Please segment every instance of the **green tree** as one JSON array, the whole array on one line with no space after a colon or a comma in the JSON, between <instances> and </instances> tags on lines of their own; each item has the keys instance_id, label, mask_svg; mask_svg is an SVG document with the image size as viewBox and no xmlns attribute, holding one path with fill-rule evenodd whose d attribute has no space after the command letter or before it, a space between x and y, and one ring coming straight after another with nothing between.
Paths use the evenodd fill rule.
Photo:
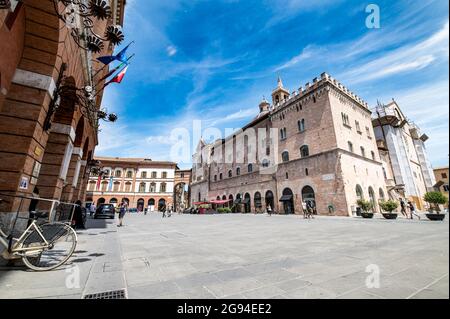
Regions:
<instances>
[{"instance_id":1,"label":"green tree","mask_svg":"<svg viewBox=\"0 0 450 319\"><path fill-rule=\"evenodd\" d=\"M363 200L358 200L357 204L358 204L361 209L366 213L369 213L373 210L374 206L372 202L371 201Z\"/></svg>"},{"instance_id":2,"label":"green tree","mask_svg":"<svg viewBox=\"0 0 450 319\"><path fill-rule=\"evenodd\" d=\"M381 201L379 204L383 211L389 212L391 215L393 211L397 209L399 205L396 201L390 200L386 201Z\"/></svg>"},{"instance_id":3,"label":"green tree","mask_svg":"<svg viewBox=\"0 0 450 319\"><path fill-rule=\"evenodd\" d=\"M439 214L440 213L440 209L439 205L445 205L448 201L448 200L442 193L438 192L429 192L425 194L424 199L426 202L430 204L430 207L434 207L435 208L437 213Z\"/></svg>"}]
</instances>

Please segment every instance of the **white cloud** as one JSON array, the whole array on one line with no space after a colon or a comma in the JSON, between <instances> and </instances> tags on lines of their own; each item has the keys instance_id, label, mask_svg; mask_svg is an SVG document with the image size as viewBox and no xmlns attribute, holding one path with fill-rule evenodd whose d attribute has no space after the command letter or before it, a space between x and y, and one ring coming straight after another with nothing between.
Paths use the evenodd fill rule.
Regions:
<instances>
[{"instance_id":1,"label":"white cloud","mask_svg":"<svg viewBox=\"0 0 450 319\"><path fill-rule=\"evenodd\" d=\"M391 75L414 70L420 70L436 61L448 61L449 53L448 47L449 39L449 22L447 21L441 30L424 40L416 44L405 46L384 54L380 57L372 60L369 62L357 65L351 70L342 74L339 78L344 82L352 84L364 82L385 77Z\"/></svg>"},{"instance_id":2,"label":"white cloud","mask_svg":"<svg viewBox=\"0 0 450 319\"><path fill-rule=\"evenodd\" d=\"M171 45L167 47L166 50L169 57L173 57L172 56L176 55L177 51L177 48Z\"/></svg>"}]
</instances>

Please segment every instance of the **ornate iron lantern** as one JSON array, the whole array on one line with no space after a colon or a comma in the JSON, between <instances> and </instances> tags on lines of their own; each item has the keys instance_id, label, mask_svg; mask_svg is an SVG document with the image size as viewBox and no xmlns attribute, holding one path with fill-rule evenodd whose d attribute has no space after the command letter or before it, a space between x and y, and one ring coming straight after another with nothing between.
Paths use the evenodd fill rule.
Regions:
<instances>
[{"instance_id":1,"label":"ornate iron lantern","mask_svg":"<svg viewBox=\"0 0 450 319\"><path fill-rule=\"evenodd\" d=\"M0 0L0 9L10 9L11 5L10 0Z\"/></svg>"},{"instance_id":2,"label":"ornate iron lantern","mask_svg":"<svg viewBox=\"0 0 450 319\"><path fill-rule=\"evenodd\" d=\"M71 35L79 47L97 54L102 51L105 45L105 42L109 42L113 45L119 45L124 39L124 34L120 25L109 25L106 30L103 36L94 32L94 19L101 20L108 20L112 15L112 10L110 4L110 0L50 0L53 2L55 11L60 20L64 22L67 28L71 29Z\"/></svg>"},{"instance_id":3,"label":"ornate iron lantern","mask_svg":"<svg viewBox=\"0 0 450 319\"><path fill-rule=\"evenodd\" d=\"M46 131L50 129L53 116L59 107L62 100L73 102L74 107L79 107L81 112L90 122L95 129L98 129L100 120L107 122L115 122L118 120L118 116L114 113L108 113L107 109L98 109L96 102L97 93L95 93L94 87L86 86L82 88L78 88L72 85L67 84L66 77L64 74L67 67L64 63L61 68L56 87L53 96L52 101L49 106L49 110L47 114L47 118L45 119L44 128Z\"/></svg>"}]
</instances>

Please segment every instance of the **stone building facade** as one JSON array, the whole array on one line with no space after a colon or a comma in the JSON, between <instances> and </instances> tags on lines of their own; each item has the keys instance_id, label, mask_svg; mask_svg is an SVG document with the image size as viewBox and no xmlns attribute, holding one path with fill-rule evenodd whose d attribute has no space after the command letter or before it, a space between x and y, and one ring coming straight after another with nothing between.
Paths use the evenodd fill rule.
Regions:
<instances>
[{"instance_id":1,"label":"stone building facade","mask_svg":"<svg viewBox=\"0 0 450 319\"><path fill-rule=\"evenodd\" d=\"M79 105L72 88L83 88L87 86L96 86L101 87L104 81L100 80L108 72L108 68L101 69L101 64L92 62L99 56L112 54L114 47L111 43L105 43L103 49L96 53L83 49L77 45L67 25L57 16L52 0L31 0L13 1L7 9L0 9L0 193L15 196L29 196L33 193L45 198L71 202L84 199L88 179L89 163L93 156L97 143L98 119L94 113L89 119ZM98 34L104 34L107 27L113 24L123 25L125 0L110 0L112 15L103 20L94 19L94 28ZM0 207L1 212L14 211L19 200L9 200ZM94 99L94 105L100 109L102 98L102 91Z\"/></svg>"},{"instance_id":2,"label":"stone building facade","mask_svg":"<svg viewBox=\"0 0 450 319\"><path fill-rule=\"evenodd\" d=\"M375 132L375 136L383 164L385 168L387 188L390 196L395 199L405 198L413 202L419 210L423 210L427 208L423 198L427 191L433 191L436 181L433 170L429 161L426 149L425 142L429 139L427 135L422 133L419 127L407 118L401 110L398 104L394 100L387 105L379 104L373 113L373 124Z\"/></svg>"},{"instance_id":3,"label":"stone building facade","mask_svg":"<svg viewBox=\"0 0 450 319\"><path fill-rule=\"evenodd\" d=\"M119 204L123 201L127 201L130 208L137 208L140 212L150 207L150 211L157 211L169 207L179 208L183 202L186 207L189 201L190 170L179 170L177 164L172 162L152 161L151 159L137 158L119 158L97 157L96 160L100 162L103 170L106 173L101 177L91 173L87 189L87 201L95 203L97 206L103 203Z\"/></svg>"},{"instance_id":4,"label":"stone building facade","mask_svg":"<svg viewBox=\"0 0 450 319\"><path fill-rule=\"evenodd\" d=\"M434 173L436 181L437 181L436 186L436 190L442 193L448 200L449 198L449 168L448 166L446 167L439 167L434 169Z\"/></svg>"},{"instance_id":5,"label":"stone building facade","mask_svg":"<svg viewBox=\"0 0 450 319\"><path fill-rule=\"evenodd\" d=\"M192 186L192 203L220 199L225 199L236 204L239 210L247 212L265 211L268 205L280 214L302 213L302 202L311 202L315 204L318 214L348 216L355 213L358 199L364 198L372 201L378 211L378 201L387 197L382 163L378 152L370 111L367 104L335 79L325 73L291 94L279 79L277 88L272 92L272 105L264 99L260 105L260 113L256 118L238 132L209 144L201 139L193 157Z\"/></svg>"}]
</instances>

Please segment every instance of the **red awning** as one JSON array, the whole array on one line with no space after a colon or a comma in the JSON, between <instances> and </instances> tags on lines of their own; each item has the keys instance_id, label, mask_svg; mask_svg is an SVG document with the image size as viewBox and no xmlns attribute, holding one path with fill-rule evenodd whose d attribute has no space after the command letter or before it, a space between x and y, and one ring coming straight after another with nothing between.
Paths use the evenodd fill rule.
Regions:
<instances>
[{"instance_id":1,"label":"red awning","mask_svg":"<svg viewBox=\"0 0 450 319\"><path fill-rule=\"evenodd\" d=\"M196 206L203 205L207 205L211 203L208 202L195 202L192 204Z\"/></svg>"},{"instance_id":2,"label":"red awning","mask_svg":"<svg viewBox=\"0 0 450 319\"><path fill-rule=\"evenodd\" d=\"M210 202L212 203L210 204L214 204L221 205L226 204L230 202L230 200L215 200Z\"/></svg>"}]
</instances>

